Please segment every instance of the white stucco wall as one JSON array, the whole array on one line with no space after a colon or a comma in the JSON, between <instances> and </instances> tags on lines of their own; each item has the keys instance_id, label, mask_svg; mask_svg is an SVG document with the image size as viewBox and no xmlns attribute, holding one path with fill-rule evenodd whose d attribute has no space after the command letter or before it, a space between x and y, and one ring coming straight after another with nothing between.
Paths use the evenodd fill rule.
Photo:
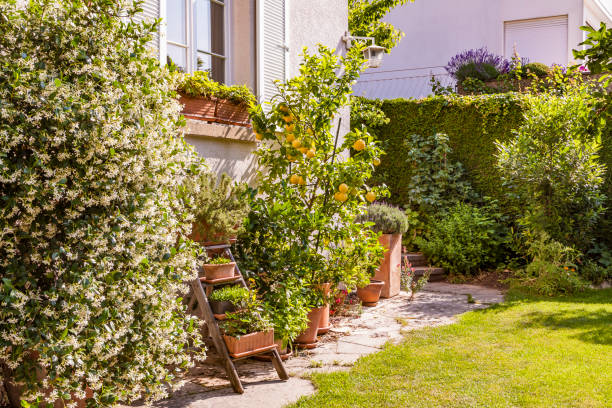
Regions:
<instances>
[{"instance_id":1,"label":"white stucco wall","mask_svg":"<svg viewBox=\"0 0 612 408\"><path fill-rule=\"evenodd\" d=\"M384 57L381 67L369 70L363 75L358 87L359 92L369 97L385 98L406 97L422 97L430 93L429 80L430 73L445 74L444 67L450 58L463 50L486 46L491 52L504 55L504 22L509 21L568 15L567 55L569 60L563 63L571 63L572 49L577 48L584 36L579 27L585 23L585 0L418 0L392 10L385 19L406 33L400 44ZM592 2L598 1L612 6L612 0L586 0L594 10L602 9ZM592 21L606 17L601 13L591 17ZM443 75L439 77L443 83L448 79ZM599 20L595 22L599 26Z\"/></svg>"}]
</instances>

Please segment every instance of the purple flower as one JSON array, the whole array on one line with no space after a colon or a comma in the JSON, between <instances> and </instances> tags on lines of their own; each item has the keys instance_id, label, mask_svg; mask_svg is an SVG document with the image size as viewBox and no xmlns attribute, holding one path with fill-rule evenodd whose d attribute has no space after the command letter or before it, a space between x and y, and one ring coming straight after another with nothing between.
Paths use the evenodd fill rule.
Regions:
<instances>
[{"instance_id":1,"label":"purple flower","mask_svg":"<svg viewBox=\"0 0 612 408\"><path fill-rule=\"evenodd\" d=\"M464 66L472 63L479 69L485 64L494 67L500 74L507 73L512 69L512 62L499 55L496 55L488 51L486 47L476 49L466 50L452 57L445 68L448 73L456 79L458 79L456 75L459 69Z\"/></svg>"}]
</instances>

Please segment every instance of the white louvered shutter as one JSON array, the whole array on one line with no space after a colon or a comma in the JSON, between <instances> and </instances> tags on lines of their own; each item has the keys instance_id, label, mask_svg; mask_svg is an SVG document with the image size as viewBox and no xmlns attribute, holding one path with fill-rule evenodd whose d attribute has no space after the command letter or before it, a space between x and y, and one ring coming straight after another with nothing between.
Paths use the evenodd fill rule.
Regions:
<instances>
[{"instance_id":1,"label":"white louvered shutter","mask_svg":"<svg viewBox=\"0 0 612 408\"><path fill-rule=\"evenodd\" d=\"M262 30L263 35L262 76L262 84L260 88L261 92L262 101L268 101L278 93L273 81L277 80L284 81L286 75L287 53L285 22L286 14L286 0L263 0L263 17L262 21L263 25Z\"/></svg>"},{"instance_id":2,"label":"white louvered shutter","mask_svg":"<svg viewBox=\"0 0 612 408\"><path fill-rule=\"evenodd\" d=\"M143 0L145 1L140 5L143 10L142 15L138 18L143 20L145 19L152 20L160 18L160 0ZM159 56L160 46L160 39L159 26L158 29L153 35L153 39L149 42L149 46L155 50L157 56Z\"/></svg>"},{"instance_id":3,"label":"white louvered shutter","mask_svg":"<svg viewBox=\"0 0 612 408\"><path fill-rule=\"evenodd\" d=\"M564 65L568 64L568 15L524 20L508 21L504 23L504 47L505 55L508 59L513 55L513 51L515 47L521 57L525 57L529 58L530 62L539 62L549 65L554 63Z\"/></svg>"}]
</instances>

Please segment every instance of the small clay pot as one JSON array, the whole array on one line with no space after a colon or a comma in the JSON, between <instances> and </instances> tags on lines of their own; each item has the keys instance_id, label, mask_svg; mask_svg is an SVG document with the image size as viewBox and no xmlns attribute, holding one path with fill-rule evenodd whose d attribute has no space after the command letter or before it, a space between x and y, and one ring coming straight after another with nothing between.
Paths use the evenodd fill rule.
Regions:
<instances>
[{"instance_id":1,"label":"small clay pot","mask_svg":"<svg viewBox=\"0 0 612 408\"><path fill-rule=\"evenodd\" d=\"M329 322L330 308L329 303L326 303L323 307L321 314L321 318L319 322L318 335L321 335L327 333L331 327L330 320ZM317 286L323 293L325 297L329 296L330 288L332 283L325 283Z\"/></svg>"},{"instance_id":2,"label":"small clay pot","mask_svg":"<svg viewBox=\"0 0 612 408\"><path fill-rule=\"evenodd\" d=\"M210 301L209 299L209 303L214 315L221 315L226 313L227 312L234 312L236 309L235 305L232 302L228 301Z\"/></svg>"},{"instance_id":3,"label":"small clay pot","mask_svg":"<svg viewBox=\"0 0 612 408\"><path fill-rule=\"evenodd\" d=\"M295 340L295 342L299 348L303 348L310 349L316 347L317 337L318 332L319 324L324 307L317 307L319 308L314 308L308 313L308 317L309 321L307 329L298 336Z\"/></svg>"},{"instance_id":4,"label":"small clay pot","mask_svg":"<svg viewBox=\"0 0 612 408\"><path fill-rule=\"evenodd\" d=\"M231 278L235 275L234 274L236 264L235 262L231 262L226 264L204 264L203 267L205 275L206 280L213 280Z\"/></svg>"},{"instance_id":5,"label":"small clay pot","mask_svg":"<svg viewBox=\"0 0 612 408\"><path fill-rule=\"evenodd\" d=\"M375 306L378 302L380 297L381 291L384 285L383 281L372 279L370 279L370 284L362 288L357 288L357 294L362 302L363 306L369 306L367 307Z\"/></svg>"}]
</instances>

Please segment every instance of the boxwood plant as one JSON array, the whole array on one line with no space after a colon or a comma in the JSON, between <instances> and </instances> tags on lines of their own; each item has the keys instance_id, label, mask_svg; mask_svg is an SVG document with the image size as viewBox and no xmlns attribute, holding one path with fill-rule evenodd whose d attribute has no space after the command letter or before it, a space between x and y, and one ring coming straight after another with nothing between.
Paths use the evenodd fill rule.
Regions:
<instances>
[{"instance_id":1,"label":"boxwood plant","mask_svg":"<svg viewBox=\"0 0 612 408\"><path fill-rule=\"evenodd\" d=\"M197 256L195 245L183 238L191 229L180 185L201 167L196 155L180 137L179 105L175 101L171 77L145 49L156 24L140 23L132 18L141 10L137 2L118 0L33 0L26 2L10 0L0 2L0 228L0 360L2 380L23 384L22 407L46 406L59 398L63 407L77 404L70 398L84 398L87 388L94 394L86 404L90 407L108 407L120 401L129 402L144 397L148 400L163 398L175 377L191 365L193 353L187 353L187 345L199 349L198 324L185 315L179 293L187 289L183 282L195 276ZM42 380L35 378L38 367L48 374Z\"/></svg>"}]
</instances>

